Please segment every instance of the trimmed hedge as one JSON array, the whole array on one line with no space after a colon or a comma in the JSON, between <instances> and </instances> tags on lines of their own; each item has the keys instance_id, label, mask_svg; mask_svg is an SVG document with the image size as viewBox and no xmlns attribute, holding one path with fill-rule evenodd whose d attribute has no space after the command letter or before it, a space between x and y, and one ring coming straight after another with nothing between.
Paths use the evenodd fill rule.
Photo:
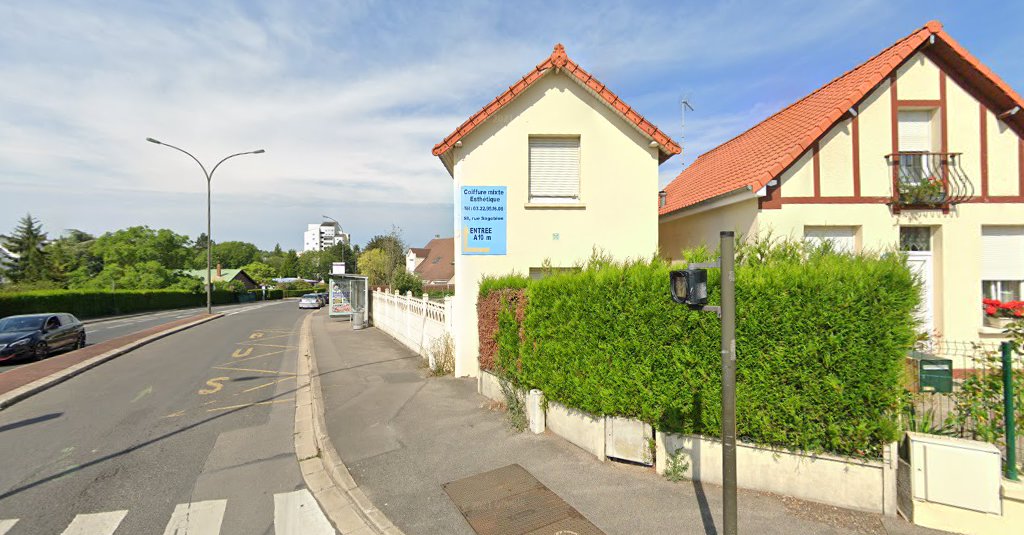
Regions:
<instances>
[{"instance_id":1,"label":"trimmed hedge","mask_svg":"<svg viewBox=\"0 0 1024 535\"><path fill-rule=\"evenodd\" d=\"M284 294L284 290L272 289L267 289L266 292L266 300L277 300L282 299ZM252 290L248 290L248 293L255 295L256 300L263 300L263 289L254 289Z\"/></svg>"},{"instance_id":2,"label":"trimmed hedge","mask_svg":"<svg viewBox=\"0 0 1024 535\"><path fill-rule=\"evenodd\" d=\"M206 302L206 294L175 290L120 290L112 291L72 290L44 290L13 293L0 293L0 317L10 315L49 312L68 312L82 319L138 312L203 306ZM238 295L229 291L213 290L211 302L216 305L234 303L238 302Z\"/></svg>"},{"instance_id":3,"label":"trimmed hedge","mask_svg":"<svg viewBox=\"0 0 1024 535\"><path fill-rule=\"evenodd\" d=\"M881 446L897 437L896 416L902 396L902 365L915 336L914 309L919 299L915 280L899 255L851 256L820 250L794 255L791 248L780 254L762 251L747 255L737 269L737 399L738 435L744 440L776 447L878 458ZM579 272L556 273L547 278L526 283L524 312L515 310L522 303L504 298L497 317L497 369L522 387L542 389L546 398L593 414L636 417L664 431L720 436L721 398L720 323L715 315L672 303L669 294L669 266L660 260L625 264L597 262ZM717 303L720 297L718 269L709 271L710 302ZM709 260L706 251L690 251L690 261ZM502 286L492 281L485 285L490 293ZM479 319L481 327L494 322L493 316ZM509 279L517 289L521 279Z\"/></svg>"}]
</instances>

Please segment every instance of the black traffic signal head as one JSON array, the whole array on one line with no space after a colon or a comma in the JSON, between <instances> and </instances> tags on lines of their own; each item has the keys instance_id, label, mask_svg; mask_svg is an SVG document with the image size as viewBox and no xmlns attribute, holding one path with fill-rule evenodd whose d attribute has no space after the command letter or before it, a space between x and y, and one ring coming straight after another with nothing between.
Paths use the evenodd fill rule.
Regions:
<instances>
[{"instance_id":1,"label":"black traffic signal head","mask_svg":"<svg viewBox=\"0 0 1024 535\"><path fill-rule=\"evenodd\" d=\"M698 306L706 305L708 300L707 283L707 269L687 269L685 270L675 270L670 273L671 292L673 301L677 303Z\"/></svg>"}]
</instances>

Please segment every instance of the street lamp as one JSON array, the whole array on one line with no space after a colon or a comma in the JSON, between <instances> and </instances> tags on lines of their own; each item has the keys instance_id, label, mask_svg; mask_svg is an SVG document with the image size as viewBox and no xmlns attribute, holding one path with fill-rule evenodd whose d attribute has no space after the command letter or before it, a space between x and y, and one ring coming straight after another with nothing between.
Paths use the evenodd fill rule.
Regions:
<instances>
[{"instance_id":1,"label":"street lamp","mask_svg":"<svg viewBox=\"0 0 1024 535\"><path fill-rule=\"evenodd\" d=\"M148 136L146 140L152 143L165 146L176 150L185 154L191 158L199 165L203 172L207 182L207 273L206 284L207 306L207 313L212 315L212 248L211 225L211 185L212 177L217 168L228 159L238 156L250 154L261 154L266 151L263 149L232 154L222 159L208 172L203 164L192 154L176 146L162 142Z\"/></svg>"}]
</instances>

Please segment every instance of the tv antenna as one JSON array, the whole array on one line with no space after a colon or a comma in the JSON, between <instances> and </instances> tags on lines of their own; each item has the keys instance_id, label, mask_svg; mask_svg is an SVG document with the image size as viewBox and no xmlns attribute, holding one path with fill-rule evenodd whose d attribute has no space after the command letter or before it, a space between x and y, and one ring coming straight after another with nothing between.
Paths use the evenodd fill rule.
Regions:
<instances>
[{"instance_id":1,"label":"tv antenna","mask_svg":"<svg viewBox=\"0 0 1024 535\"><path fill-rule=\"evenodd\" d=\"M681 107L681 126L680 141L682 145L685 141L686 115L687 110L694 111L694 109L690 103L691 95L686 94L681 97L680 103ZM685 165L685 162L681 157L679 161Z\"/></svg>"}]
</instances>

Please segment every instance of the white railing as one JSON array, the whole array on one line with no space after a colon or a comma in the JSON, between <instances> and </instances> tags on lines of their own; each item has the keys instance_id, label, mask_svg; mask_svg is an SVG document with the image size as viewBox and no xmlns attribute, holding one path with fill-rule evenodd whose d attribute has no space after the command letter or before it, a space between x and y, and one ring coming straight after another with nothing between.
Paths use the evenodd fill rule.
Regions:
<instances>
[{"instance_id":1,"label":"white railing","mask_svg":"<svg viewBox=\"0 0 1024 535\"><path fill-rule=\"evenodd\" d=\"M372 293L372 321L374 326L383 331L425 358L429 358L429 352L435 341L447 334L452 337L452 297L445 297L443 302L430 301L425 294L422 298L415 298L410 291L405 295L377 288Z\"/></svg>"}]
</instances>

